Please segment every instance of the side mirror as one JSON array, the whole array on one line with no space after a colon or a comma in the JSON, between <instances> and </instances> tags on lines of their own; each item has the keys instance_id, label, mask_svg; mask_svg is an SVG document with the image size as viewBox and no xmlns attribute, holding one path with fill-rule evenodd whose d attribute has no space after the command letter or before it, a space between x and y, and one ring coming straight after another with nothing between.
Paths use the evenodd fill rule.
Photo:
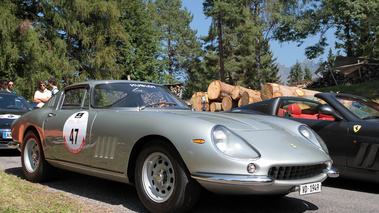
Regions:
<instances>
[{"instance_id":1,"label":"side mirror","mask_svg":"<svg viewBox=\"0 0 379 213\"><path fill-rule=\"evenodd\" d=\"M338 120L343 120L343 117L336 112L331 106L328 105L324 105L319 107L319 112L326 115L330 115L335 117L337 121Z\"/></svg>"}]
</instances>

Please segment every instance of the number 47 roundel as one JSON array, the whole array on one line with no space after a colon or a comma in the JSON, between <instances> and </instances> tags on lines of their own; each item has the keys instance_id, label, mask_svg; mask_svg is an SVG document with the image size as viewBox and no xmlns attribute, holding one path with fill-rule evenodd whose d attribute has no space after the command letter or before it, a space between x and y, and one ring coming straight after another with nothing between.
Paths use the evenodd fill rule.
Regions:
<instances>
[{"instance_id":1,"label":"number 47 roundel","mask_svg":"<svg viewBox=\"0 0 379 213\"><path fill-rule=\"evenodd\" d=\"M66 121L63 128L63 138L66 146L69 151L74 154L77 154L81 152L85 143L85 139L87 130L88 116L88 112L84 111L82 111L74 114L69 117Z\"/></svg>"}]
</instances>

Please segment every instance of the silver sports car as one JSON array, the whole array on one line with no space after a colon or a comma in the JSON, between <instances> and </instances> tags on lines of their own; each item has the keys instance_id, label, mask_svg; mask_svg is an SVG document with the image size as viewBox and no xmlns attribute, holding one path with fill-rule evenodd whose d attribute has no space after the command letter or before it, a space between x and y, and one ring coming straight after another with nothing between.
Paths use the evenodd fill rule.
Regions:
<instances>
[{"instance_id":1,"label":"silver sports car","mask_svg":"<svg viewBox=\"0 0 379 213\"><path fill-rule=\"evenodd\" d=\"M192 110L165 87L151 83L128 81L89 81L68 86L50 99L43 108L27 113L12 123L13 146L18 146L21 150L22 169L28 180L38 182L47 180L54 172L54 168L60 168L135 185L141 201L148 210L154 212L179 212L188 211L195 203L202 188L218 193L248 195L246 194L283 195L296 191L302 194L321 192L321 184L328 176L337 178L338 172L332 169L332 161L329 156L327 148L321 138L306 125L287 119L257 115L244 115L224 113L197 112Z\"/></svg>"}]
</instances>

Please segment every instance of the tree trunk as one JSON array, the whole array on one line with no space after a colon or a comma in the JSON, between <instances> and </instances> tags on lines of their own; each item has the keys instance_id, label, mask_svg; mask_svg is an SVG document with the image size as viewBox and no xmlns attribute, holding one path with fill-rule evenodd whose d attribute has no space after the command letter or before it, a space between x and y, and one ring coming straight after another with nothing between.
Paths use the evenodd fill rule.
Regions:
<instances>
[{"instance_id":1,"label":"tree trunk","mask_svg":"<svg viewBox=\"0 0 379 213\"><path fill-rule=\"evenodd\" d=\"M221 101L223 97L232 95L231 94L233 89L233 86L222 82L218 80L216 80L212 82L211 83L208 87L207 91L208 95L208 98L211 100L217 101Z\"/></svg>"},{"instance_id":2,"label":"tree trunk","mask_svg":"<svg viewBox=\"0 0 379 213\"><path fill-rule=\"evenodd\" d=\"M262 101L260 94L260 92L252 90L248 91L245 91L242 95L242 96L238 102L238 105L239 107L245 105L257 102Z\"/></svg>"},{"instance_id":3,"label":"tree trunk","mask_svg":"<svg viewBox=\"0 0 379 213\"><path fill-rule=\"evenodd\" d=\"M203 111L204 105L202 99L203 95L205 99L205 107L206 111L209 111L209 102L208 95L204 92L197 92L195 93L194 93L190 100L190 103L195 110L198 111Z\"/></svg>"},{"instance_id":4,"label":"tree trunk","mask_svg":"<svg viewBox=\"0 0 379 213\"><path fill-rule=\"evenodd\" d=\"M221 81L224 82L225 82L224 62L223 55L223 48L222 33L222 27L221 18L221 14L218 14L218 18L217 16L218 22L217 20L218 28L218 39L219 45L220 63L220 69Z\"/></svg>"},{"instance_id":5,"label":"tree trunk","mask_svg":"<svg viewBox=\"0 0 379 213\"><path fill-rule=\"evenodd\" d=\"M222 111L222 103L218 102L212 102L210 105L210 111L213 112L217 112Z\"/></svg>"},{"instance_id":6,"label":"tree trunk","mask_svg":"<svg viewBox=\"0 0 379 213\"><path fill-rule=\"evenodd\" d=\"M243 96L241 95L245 92L248 92L249 94L256 95L260 97L260 92L255 90L248 89L237 85L238 86L234 86L232 92L231 96L233 100L238 100Z\"/></svg>"},{"instance_id":7,"label":"tree trunk","mask_svg":"<svg viewBox=\"0 0 379 213\"><path fill-rule=\"evenodd\" d=\"M238 102L233 100L230 96L226 96L222 98L222 109L225 111L231 110L231 109L236 107L238 106Z\"/></svg>"},{"instance_id":8,"label":"tree trunk","mask_svg":"<svg viewBox=\"0 0 379 213\"><path fill-rule=\"evenodd\" d=\"M292 87L281 85L280 85L273 83L267 83L262 87L261 92L261 96L262 100L266 100L277 97L287 96L302 97L306 97L313 98L316 93L319 93L319 91L315 91L311 90L301 89L297 87Z\"/></svg>"}]
</instances>

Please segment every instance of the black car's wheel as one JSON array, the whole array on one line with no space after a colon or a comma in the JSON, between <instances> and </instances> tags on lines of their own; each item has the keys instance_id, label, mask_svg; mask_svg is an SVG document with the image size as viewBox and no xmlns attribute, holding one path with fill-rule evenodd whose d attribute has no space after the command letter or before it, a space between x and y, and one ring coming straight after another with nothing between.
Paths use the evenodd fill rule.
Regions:
<instances>
[{"instance_id":1,"label":"black car's wheel","mask_svg":"<svg viewBox=\"0 0 379 213\"><path fill-rule=\"evenodd\" d=\"M135 183L138 194L142 202L147 209L152 212L184 212L189 210L197 201L200 191L200 185L195 180L191 178L184 164L176 150L161 141L155 141L147 144L139 155L136 162Z\"/></svg>"},{"instance_id":2,"label":"black car's wheel","mask_svg":"<svg viewBox=\"0 0 379 213\"><path fill-rule=\"evenodd\" d=\"M25 136L24 142L23 142L21 150L21 156L22 168L27 180L35 182L42 182L46 180L49 174L49 169L51 173L51 165L45 161L39 137L32 131L29 131Z\"/></svg>"}]
</instances>

